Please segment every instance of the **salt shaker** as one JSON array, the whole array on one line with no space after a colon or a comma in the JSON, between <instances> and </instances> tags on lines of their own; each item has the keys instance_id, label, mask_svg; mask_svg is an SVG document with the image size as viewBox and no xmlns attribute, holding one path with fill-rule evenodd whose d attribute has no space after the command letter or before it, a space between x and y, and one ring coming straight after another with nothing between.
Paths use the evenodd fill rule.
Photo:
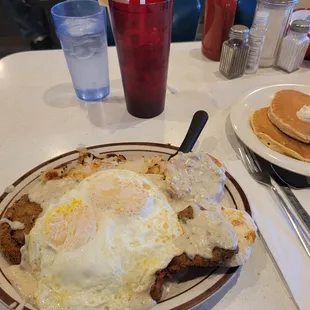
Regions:
<instances>
[{"instance_id":1,"label":"salt shaker","mask_svg":"<svg viewBox=\"0 0 310 310\"><path fill-rule=\"evenodd\" d=\"M277 67L278 67L290 73L299 69L302 63L309 45L309 39L307 35L310 30L310 23L305 20L295 20L291 25L289 32L282 42L280 47L279 54L277 62Z\"/></svg>"},{"instance_id":2,"label":"salt shaker","mask_svg":"<svg viewBox=\"0 0 310 310\"><path fill-rule=\"evenodd\" d=\"M245 71L246 64L249 51L249 45L247 44L249 33L249 28L245 26L239 25L235 25L231 27L229 39L223 43L219 70L222 75L229 79L237 78L243 75Z\"/></svg>"}]
</instances>

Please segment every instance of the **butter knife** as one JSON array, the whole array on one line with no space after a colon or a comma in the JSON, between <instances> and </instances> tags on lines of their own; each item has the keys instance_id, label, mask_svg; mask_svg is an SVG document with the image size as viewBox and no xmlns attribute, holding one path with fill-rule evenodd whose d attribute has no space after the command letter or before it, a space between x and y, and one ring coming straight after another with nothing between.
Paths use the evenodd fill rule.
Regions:
<instances>
[{"instance_id":1,"label":"butter knife","mask_svg":"<svg viewBox=\"0 0 310 310\"><path fill-rule=\"evenodd\" d=\"M278 187L283 193L292 208L292 209L300 221L300 224L302 224L302 228L309 237L310 239L310 217L308 213L303 207L300 203L299 201L292 191L289 184L285 182L278 173L274 166L267 161L260 157L261 156L256 155L256 158L261 166L262 166L264 170L266 170L271 177L275 180Z\"/></svg>"},{"instance_id":2,"label":"butter knife","mask_svg":"<svg viewBox=\"0 0 310 310\"><path fill-rule=\"evenodd\" d=\"M296 212L296 213L299 218L303 223L310 237L310 217L308 213L303 207L300 203L299 201L290 188L285 184L278 178L276 181L280 188L284 193ZM277 177L277 174L272 165L271 166Z\"/></svg>"}]
</instances>

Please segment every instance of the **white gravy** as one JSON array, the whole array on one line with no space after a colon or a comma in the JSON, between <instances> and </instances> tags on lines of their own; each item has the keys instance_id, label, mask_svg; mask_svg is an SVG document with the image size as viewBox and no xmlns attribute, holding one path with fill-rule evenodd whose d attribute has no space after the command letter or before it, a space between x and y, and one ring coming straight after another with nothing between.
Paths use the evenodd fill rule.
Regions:
<instances>
[{"instance_id":1,"label":"white gravy","mask_svg":"<svg viewBox=\"0 0 310 310\"><path fill-rule=\"evenodd\" d=\"M14 191L15 187L14 185L10 185L5 189L5 193L10 193Z\"/></svg>"},{"instance_id":2,"label":"white gravy","mask_svg":"<svg viewBox=\"0 0 310 310\"><path fill-rule=\"evenodd\" d=\"M6 218L2 218L1 220L0 218L0 225L1 223L5 223L9 224L10 228L13 230L21 230L25 228L25 225L22 223L18 221L10 221L10 220Z\"/></svg>"},{"instance_id":3,"label":"white gravy","mask_svg":"<svg viewBox=\"0 0 310 310\"><path fill-rule=\"evenodd\" d=\"M217 166L211 158L211 157L204 153L190 153L186 154L180 153L172 159L166 165L166 181L171 190L180 198L190 199L197 202L207 201L215 203L219 203L222 199L224 186L226 178L224 169Z\"/></svg>"},{"instance_id":4,"label":"white gravy","mask_svg":"<svg viewBox=\"0 0 310 310\"><path fill-rule=\"evenodd\" d=\"M181 222L184 232L184 234L176 240L176 246L184 249L184 251L190 258L194 258L195 255L199 255L205 258L212 258L213 248L218 247L223 249L232 250L236 249L238 245L238 239L236 233L232 224L228 222L220 210L221 210L219 206L209 204L203 206L205 210L201 210L199 205L195 204L190 204L194 211L194 218Z\"/></svg>"},{"instance_id":5,"label":"white gravy","mask_svg":"<svg viewBox=\"0 0 310 310\"><path fill-rule=\"evenodd\" d=\"M232 224L226 219L221 210L220 203L222 199L224 191L224 186L226 178L224 169L217 166L211 158L207 154L203 153L198 154L192 153L185 154L180 153L168 162L166 162L164 167L166 179L159 175L146 175L165 195L173 209L178 213L189 206L193 208L195 218L180 222L184 230L184 234L176 240L176 246L180 248L192 259L196 254L206 258L212 258L212 252L215 247L230 250L235 250L238 245L238 238L235 230Z\"/></svg>"},{"instance_id":6,"label":"white gravy","mask_svg":"<svg viewBox=\"0 0 310 310\"><path fill-rule=\"evenodd\" d=\"M3 269L3 272L13 285L16 290L24 302L34 303L33 302L33 297L35 294L37 287L37 282L31 274L20 267L20 265L13 265Z\"/></svg>"}]
</instances>

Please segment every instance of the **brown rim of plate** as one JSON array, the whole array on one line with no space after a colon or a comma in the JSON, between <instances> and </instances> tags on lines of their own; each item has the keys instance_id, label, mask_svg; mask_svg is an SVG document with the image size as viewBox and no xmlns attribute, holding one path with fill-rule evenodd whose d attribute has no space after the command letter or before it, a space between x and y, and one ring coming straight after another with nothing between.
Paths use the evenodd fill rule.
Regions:
<instances>
[{"instance_id":1,"label":"brown rim of plate","mask_svg":"<svg viewBox=\"0 0 310 310\"><path fill-rule=\"evenodd\" d=\"M227 283L230 279L240 267L233 267L228 269L221 279L203 293L177 307L172 308L171 310L187 310L192 307L196 306L219 290L223 285ZM117 146L143 146L158 147L174 151L178 149L178 147L168 144L144 142L119 142L121 143L116 143L97 145L86 147L87 150ZM46 161L37 166L26 173L16 180L12 185L15 187L28 177L42 168L58 160L77 153L79 152L75 150L60 155ZM247 213L252 214L249 202L244 192L241 187L233 177L226 171L226 176L236 189L241 198L242 202ZM1 288L0 289L0 301L5 302L8 307L15 303L17 307L20 303L14 299ZM117 153L134 151L153 152L168 155L172 154L168 152L152 150L122 149L115 151L100 152L101 154L110 153ZM183 294L201 283L208 278L209 275L192 287L173 297L163 301L164 302L172 299ZM10 193L4 192L0 197L0 204L4 199ZM237 204L227 186L226 188L235 205ZM8 204L9 205L10 203L18 193L17 192ZM24 306L23 310L31 310ZM7 207L5 207L1 215L2 216ZM1 272L3 275L2 269ZM30 185L28 184L24 186Z\"/></svg>"}]
</instances>

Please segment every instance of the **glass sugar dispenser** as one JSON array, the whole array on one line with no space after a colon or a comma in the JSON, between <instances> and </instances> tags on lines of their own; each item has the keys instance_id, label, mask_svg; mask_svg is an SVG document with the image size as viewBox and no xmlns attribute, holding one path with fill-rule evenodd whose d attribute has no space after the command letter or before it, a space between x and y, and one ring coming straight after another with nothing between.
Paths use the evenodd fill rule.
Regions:
<instances>
[{"instance_id":1,"label":"glass sugar dispenser","mask_svg":"<svg viewBox=\"0 0 310 310\"><path fill-rule=\"evenodd\" d=\"M248 40L249 32L249 28L245 26L241 25L233 25L230 30L229 39L223 43L221 55L219 71L224 76L228 79L236 78L242 76L245 72L249 50Z\"/></svg>"},{"instance_id":2,"label":"glass sugar dispenser","mask_svg":"<svg viewBox=\"0 0 310 310\"><path fill-rule=\"evenodd\" d=\"M299 69L304 59L307 50L309 45L310 40L307 35L310 30L310 22L306 20L294 20L291 25L289 32L283 40L281 44L278 56L277 65L280 68L290 73Z\"/></svg>"},{"instance_id":3,"label":"glass sugar dispenser","mask_svg":"<svg viewBox=\"0 0 310 310\"><path fill-rule=\"evenodd\" d=\"M256 13L260 11L267 12L269 15L267 26L268 31L267 31L261 54L259 66L262 67L271 67L275 65L279 49L280 44L286 31L288 25L293 11L296 3L300 0L258 0L258 3Z\"/></svg>"}]
</instances>

